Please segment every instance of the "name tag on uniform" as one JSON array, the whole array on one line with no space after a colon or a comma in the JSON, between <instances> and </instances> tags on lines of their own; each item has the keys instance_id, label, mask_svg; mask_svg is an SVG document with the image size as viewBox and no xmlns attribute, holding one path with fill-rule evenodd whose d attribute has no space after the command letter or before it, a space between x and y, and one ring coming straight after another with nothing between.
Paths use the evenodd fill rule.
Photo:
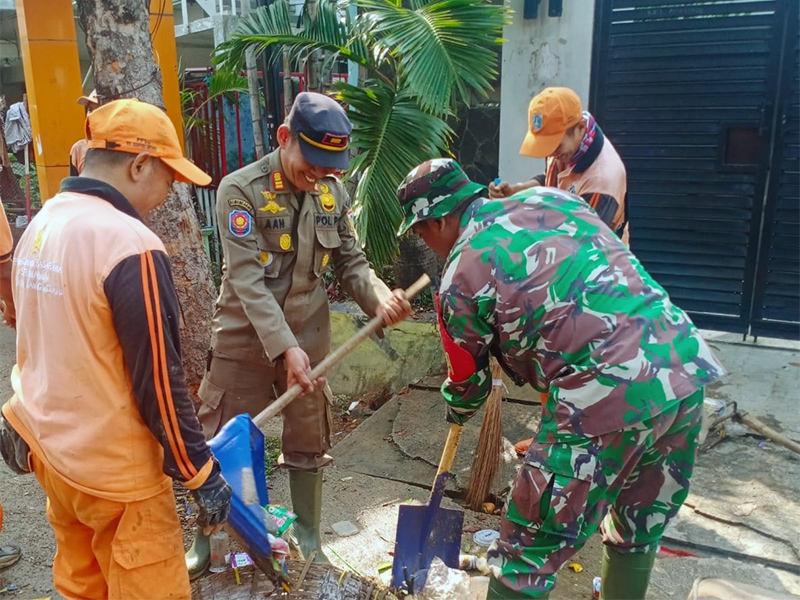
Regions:
<instances>
[{"instance_id":1,"label":"name tag on uniform","mask_svg":"<svg viewBox=\"0 0 800 600\"><path fill-rule=\"evenodd\" d=\"M340 220L340 215L316 214L315 217L315 226L329 227L333 227L337 226Z\"/></svg>"},{"instance_id":2,"label":"name tag on uniform","mask_svg":"<svg viewBox=\"0 0 800 600\"><path fill-rule=\"evenodd\" d=\"M287 229L287 223L285 218L267 218L260 221L259 222L263 228L268 229Z\"/></svg>"}]
</instances>

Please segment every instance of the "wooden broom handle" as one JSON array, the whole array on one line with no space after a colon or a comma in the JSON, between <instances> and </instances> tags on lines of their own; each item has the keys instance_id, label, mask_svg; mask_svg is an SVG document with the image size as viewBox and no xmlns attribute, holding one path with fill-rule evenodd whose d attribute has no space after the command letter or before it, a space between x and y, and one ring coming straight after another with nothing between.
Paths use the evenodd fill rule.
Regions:
<instances>
[{"instance_id":1,"label":"wooden broom handle","mask_svg":"<svg viewBox=\"0 0 800 600\"><path fill-rule=\"evenodd\" d=\"M330 354L312 369L309 375L309 379L313 380L323 375L337 364L355 348L383 327L383 317L379 315L374 317L352 337ZM260 428L265 425L268 420L277 415L290 403L302 394L302 387L298 384L294 384L282 395L254 418L254 423ZM420 278L405 291L406 296L409 301L414 298L430 285L430 278L424 273Z\"/></svg>"}]
</instances>

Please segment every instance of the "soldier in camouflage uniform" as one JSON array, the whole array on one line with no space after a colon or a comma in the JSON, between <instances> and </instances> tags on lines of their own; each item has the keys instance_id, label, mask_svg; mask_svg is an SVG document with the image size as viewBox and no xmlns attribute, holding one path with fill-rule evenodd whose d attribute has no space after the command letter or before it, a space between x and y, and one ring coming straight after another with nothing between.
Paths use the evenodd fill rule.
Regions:
<instances>
[{"instance_id":1,"label":"soldier in camouflage uniform","mask_svg":"<svg viewBox=\"0 0 800 600\"><path fill-rule=\"evenodd\" d=\"M537 187L504 199L487 200L485 188L470 181L454 160L438 159L421 164L408 175L397 192L405 217L400 233L411 229L446 260L437 303L442 338L449 365L449 376L442 388L450 422L464 423L482 406L490 391L489 357L494 354L518 386L527 383L547 394L540 428L514 481L503 516L500 539L489 550L494 572L487 598L547 598L559 570L600 526L604 537L602 599L641 599L645 596L656 548L666 525L685 500L693 468L702 411L703 387L719 378L724 371L686 314L671 303L669 297L583 199L552 188Z\"/></svg>"},{"instance_id":2,"label":"soldier in camouflage uniform","mask_svg":"<svg viewBox=\"0 0 800 600\"><path fill-rule=\"evenodd\" d=\"M387 327L409 316L411 309L402 290L391 291L372 271L355 235L349 215L350 199L334 173L347 168L349 161L349 138L352 127L343 108L333 99L318 93L300 93L277 135L280 148L254 163L224 177L218 189L216 209L224 257L220 294L212 321L212 349L207 372L198 391L202 404L197 414L207 439L212 437L233 417L243 412L255 416L293 384L300 384L306 393L283 409L282 451L278 464L288 469L296 536L305 556L316 550L316 562L328 562L321 547L320 528L323 467L331 462L330 406L334 398L324 379L310 381L309 371L328 354L330 343L330 314L323 276L333 271L345 291L370 317L381 314ZM191 577L202 574L209 561L208 539L199 530L186 559Z\"/></svg>"}]
</instances>

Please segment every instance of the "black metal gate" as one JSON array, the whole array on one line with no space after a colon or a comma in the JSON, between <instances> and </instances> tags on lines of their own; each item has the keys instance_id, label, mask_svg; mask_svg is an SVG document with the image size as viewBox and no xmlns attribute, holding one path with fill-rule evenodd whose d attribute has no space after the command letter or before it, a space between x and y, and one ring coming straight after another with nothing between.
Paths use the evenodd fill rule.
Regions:
<instances>
[{"instance_id":1,"label":"black metal gate","mask_svg":"<svg viewBox=\"0 0 800 600\"><path fill-rule=\"evenodd\" d=\"M632 248L646 267L700 327L786 338L800 338L800 95L797 0L599 0L597 4L590 104L599 122L622 156L628 172L628 195Z\"/></svg>"}]
</instances>

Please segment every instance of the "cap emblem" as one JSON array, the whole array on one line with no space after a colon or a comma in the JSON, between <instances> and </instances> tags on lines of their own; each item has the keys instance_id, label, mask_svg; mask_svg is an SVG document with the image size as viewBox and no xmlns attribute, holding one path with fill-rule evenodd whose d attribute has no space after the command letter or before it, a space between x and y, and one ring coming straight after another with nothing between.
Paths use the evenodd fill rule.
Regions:
<instances>
[{"instance_id":1,"label":"cap emblem","mask_svg":"<svg viewBox=\"0 0 800 600\"><path fill-rule=\"evenodd\" d=\"M299 137L307 143L315 147L328 151L333 151L338 152L346 150L349 142L349 136L345 135L334 135L329 133L325 133L321 141L312 140L306 133L299 133Z\"/></svg>"},{"instance_id":2,"label":"cap emblem","mask_svg":"<svg viewBox=\"0 0 800 600\"><path fill-rule=\"evenodd\" d=\"M543 115L540 113L534 113L532 121L532 126L534 131L538 131L542 129L543 125Z\"/></svg>"}]
</instances>

